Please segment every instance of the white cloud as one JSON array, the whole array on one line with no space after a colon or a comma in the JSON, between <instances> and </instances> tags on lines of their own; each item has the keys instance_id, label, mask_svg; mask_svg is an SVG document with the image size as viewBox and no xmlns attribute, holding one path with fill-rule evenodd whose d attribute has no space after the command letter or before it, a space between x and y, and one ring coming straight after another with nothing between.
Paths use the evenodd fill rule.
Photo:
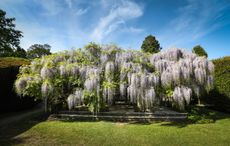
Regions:
<instances>
[{"instance_id":1,"label":"white cloud","mask_svg":"<svg viewBox=\"0 0 230 146\"><path fill-rule=\"evenodd\" d=\"M121 1L116 5L114 5L112 9L109 11L108 15L105 16L101 18L98 24L93 31L91 35L92 40L100 42L108 35L113 32L121 25L125 23L129 20L132 19L140 17L143 13L143 8L136 3L131 1L127 1ZM106 5L108 5L107 2Z\"/></svg>"},{"instance_id":2,"label":"white cloud","mask_svg":"<svg viewBox=\"0 0 230 146\"><path fill-rule=\"evenodd\" d=\"M107 29L107 30L104 31L104 34L105 36L108 35L115 30L120 26L123 24L124 24L126 23L122 20L118 20L120 21L115 21L114 23L109 25Z\"/></svg>"}]
</instances>

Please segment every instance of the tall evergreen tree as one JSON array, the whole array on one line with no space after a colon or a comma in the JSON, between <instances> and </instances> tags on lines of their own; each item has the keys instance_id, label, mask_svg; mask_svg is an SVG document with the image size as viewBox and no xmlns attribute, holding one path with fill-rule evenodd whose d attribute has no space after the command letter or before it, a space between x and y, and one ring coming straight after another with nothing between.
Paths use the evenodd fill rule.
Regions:
<instances>
[{"instance_id":1,"label":"tall evergreen tree","mask_svg":"<svg viewBox=\"0 0 230 146\"><path fill-rule=\"evenodd\" d=\"M142 44L141 48L143 52L155 53L160 52L161 48L159 43L158 40L156 40L155 36L150 35L146 37Z\"/></svg>"},{"instance_id":2,"label":"tall evergreen tree","mask_svg":"<svg viewBox=\"0 0 230 146\"><path fill-rule=\"evenodd\" d=\"M208 54L207 53L202 46L198 45L194 47L192 51L194 53L198 55L199 56L204 56L208 57Z\"/></svg>"}]
</instances>

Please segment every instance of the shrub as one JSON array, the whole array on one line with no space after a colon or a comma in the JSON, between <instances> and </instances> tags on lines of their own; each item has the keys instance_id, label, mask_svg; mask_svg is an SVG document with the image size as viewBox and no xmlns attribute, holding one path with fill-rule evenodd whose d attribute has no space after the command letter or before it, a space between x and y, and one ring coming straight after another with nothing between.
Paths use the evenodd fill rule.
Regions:
<instances>
[{"instance_id":1,"label":"shrub","mask_svg":"<svg viewBox=\"0 0 230 146\"><path fill-rule=\"evenodd\" d=\"M213 62L215 66L215 72L214 79L215 77L214 84L214 89L210 91L207 102L214 104L214 108L220 110L220 111L229 112L230 114L230 56L228 56L226 57L213 60Z\"/></svg>"}]
</instances>

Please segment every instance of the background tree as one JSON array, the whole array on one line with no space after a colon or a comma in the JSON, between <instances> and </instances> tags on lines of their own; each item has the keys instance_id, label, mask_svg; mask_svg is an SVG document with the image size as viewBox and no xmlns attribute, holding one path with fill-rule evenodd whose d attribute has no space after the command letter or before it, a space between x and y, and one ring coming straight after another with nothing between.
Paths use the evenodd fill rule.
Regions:
<instances>
[{"instance_id":1,"label":"background tree","mask_svg":"<svg viewBox=\"0 0 230 146\"><path fill-rule=\"evenodd\" d=\"M19 43L20 45L20 39L22 36L22 32L18 30L15 30L15 23L14 25L15 18L6 18L6 12L0 9L0 56L3 57L9 56L13 56L15 55L15 51L20 48Z\"/></svg>"},{"instance_id":2,"label":"background tree","mask_svg":"<svg viewBox=\"0 0 230 146\"><path fill-rule=\"evenodd\" d=\"M141 47L142 51L151 53L155 53L160 52L161 48L159 43L154 36L150 35L148 36L147 36L143 42Z\"/></svg>"},{"instance_id":3,"label":"background tree","mask_svg":"<svg viewBox=\"0 0 230 146\"><path fill-rule=\"evenodd\" d=\"M28 50L27 51L27 57L31 59L35 58L39 58L46 55L50 55L52 53L50 52L51 46L47 44L41 45L43 44L35 44L31 46L30 46Z\"/></svg>"},{"instance_id":4,"label":"background tree","mask_svg":"<svg viewBox=\"0 0 230 146\"><path fill-rule=\"evenodd\" d=\"M205 52L204 48L199 45L198 45L194 47L192 51L194 53L198 55L199 56L204 56L208 57L208 55L206 51Z\"/></svg>"},{"instance_id":5,"label":"background tree","mask_svg":"<svg viewBox=\"0 0 230 146\"><path fill-rule=\"evenodd\" d=\"M14 51L14 56L17 57L23 58L27 58L27 52L22 48L17 48L15 52Z\"/></svg>"}]
</instances>

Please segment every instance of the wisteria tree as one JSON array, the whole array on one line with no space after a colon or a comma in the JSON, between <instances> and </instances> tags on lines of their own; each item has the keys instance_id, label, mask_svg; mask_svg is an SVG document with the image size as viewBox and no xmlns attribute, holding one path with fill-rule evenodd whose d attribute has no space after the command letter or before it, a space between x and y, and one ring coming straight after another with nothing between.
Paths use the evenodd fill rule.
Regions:
<instances>
[{"instance_id":1,"label":"wisteria tree","mask_svg":"<svg viewBox=\"0 0 230 146\"><path fill-rule=\"evenodd\" d=\"M48 107L51 107L59 105L63 108L73 109L78 106L87 106L91 112L98 112L99 110L114 104L115 101L120 100L137 107L141 111L151 111L154 106L163 105L168 102L171 106L180 110L185 110L186 105L189 105L191 100L196 100L201 98L203 93L208 92L212 87L214 66L211 61L208 61L206 57L200 57L183 49L170 49L159 53L153 54L145 53L138 51L123 50L114 45L103 45L101 46L91 43L84 49L72 50L45 56L40 59L34 59L31 64L20 68L20 72L15 83L15 87L18 94L32 96L38 99L43 99Z\"/></svg>"}]
</instances>

